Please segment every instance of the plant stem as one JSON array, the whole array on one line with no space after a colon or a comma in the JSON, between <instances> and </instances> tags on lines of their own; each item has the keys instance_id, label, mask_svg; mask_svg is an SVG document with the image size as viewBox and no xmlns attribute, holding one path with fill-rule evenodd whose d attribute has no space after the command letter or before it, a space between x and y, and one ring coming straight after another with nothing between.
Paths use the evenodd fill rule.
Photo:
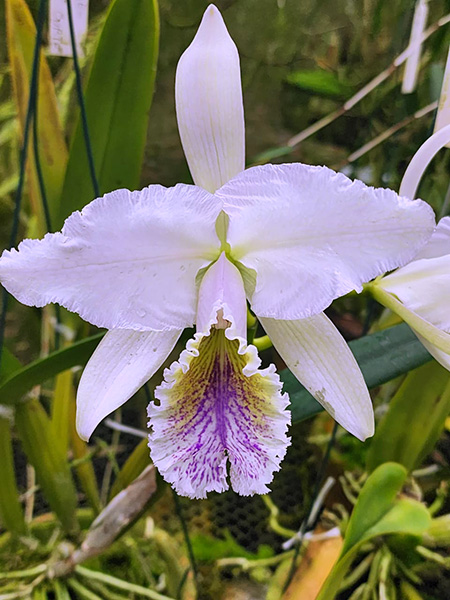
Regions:
<instances>
[{"instance_id":1,"label":"plant stem","mask_svg":"<svg viewBox=\"0 0 450 600\"><path fill-rule=\"evenodd\" d=\"M152 600L174 600L174 599L138 585L127 582L107 574L100 572L91 570L80 566L75 566L75 572L81 576L92 580L101 582L112 587L123 590L149 598Z\"/></svg>"},{"instance_id":2,"label":"plant stem","mask_svg":"<svg viewBox=\"0 0 450 600\"><path fill-rule=\"evenodd\" d=\"M32 568L23 570L6 572L0 573L0 579L15 579L31 577L44 573L47 569L47 564L41 564Z\"/></svg>"},{"instance_id":3,"label":"plant stem","mask_svg":"<svg viewBox=\"0 0 450 600\"><path fill-rule=\"evenodd\" d=\"M239 566L245 571L255 568L273 566L278 564L288 558L292 557L296 551L294 549L265 559L257 559L251 560L244 558L226 558L217 560L216 564L219 568Z\"/></svg>"}]
</instances>

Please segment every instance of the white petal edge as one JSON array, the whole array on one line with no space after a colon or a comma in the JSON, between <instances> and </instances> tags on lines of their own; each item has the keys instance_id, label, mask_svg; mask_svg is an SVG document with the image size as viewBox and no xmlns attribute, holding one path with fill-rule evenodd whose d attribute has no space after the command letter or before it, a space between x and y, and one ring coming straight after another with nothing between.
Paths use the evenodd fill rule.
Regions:
<instances>
[{"instance_id":1,"label":"white petal edge","mask_svg":"<svg viewBox=\"0 0 450 600\"><path fill-rule=\"evenodd\" d=\"M177 67L175 91L178 126L183 147L194 182L208 191L213 192L245 168L245 147L244 116L238 51L227 30L221 14L214 5L210 5L206 10L194 40L181 57Z\"/></svg>"},{"instance_id":2,"label":"white petal edge","mask_svg":"<svg viewBox=\"0 0 450 600\"><path fill-rule=\"evenodd\" d=\"M445 147L450 141L450 125L447 125L428 138L420 147L414 155L407 168L403 177L400 187L399 194L409 198L414 198L421 179L426 169L438 151Z\"/></svg>"},{"instance_id":3,"label":"white petal edge","mask_svg":"<svg viewBox=\"0 0 450 600\"><path fill-rule=\"evenodd\" d=\"M360 369L349 347L339 332L327 316L322 313L313 317L294 321L285 321L263 318L259 319L277 350L291 371L303 385L342 427L363 441L374 434L374 418L372 404L369 393Z\"/></svg>"},{"instance_id":4,"label":"white petal edge","mask_svg":"<svg viewBox=\"0 0 450 600\"><path fill-rule=\"evenodd\" d=\"M294 320L312 316L322 311L335 299L353 290L360 291L364 282L410 261L430 237L434 228L433 210L425 202L399 197L393 190L371 188L359 181L354 181L325 167L316 167L295 163L282 165L267 165L250 168L237 176L216 192L229 216L227 240L231 246L231 257L256 273L256 288L246 290L253 309L258 316Z\"/></svg>"},{"instance_id":5,"label":"white petal edge","mask_svg":"<svg viewBox=\"0 0 450 600\"><path fill-rule=\"evenodd\" d=\"M411 310L406 306L392 294L384 288L386 277L379 280L372 284L369 289L373 296L378 302L398 315L419 335L426 339L438 349L445 353L450 353L450 334L443 331L417 313Z\"/></svg>"},{"instance_id":6,"label":"white petal edge","mask_svg":"<svg viewBox=\"0 0 450 600\"><path fill-rule=\"evenodd\" d=\"M436 258L447 254L450 255L450 217L443 217L439 222L431 238L414 258L414 260L425 258L429 259L432 258Z\"/></svg>"},{"instance_id":7,"label":"white petal edge","mask_svg":"<svg viewBox=\"0 0 450 600\"><path fill-rule=\"evenodd\" d=\"M196 274L219 256L220 245L215 229L215 222L221 210L221 203L217 198L198 187L180 184L171 189L156 184L139 191L117 190L93 201L80 212L73 213L66 221L61 233L49 234L42 240L26 240L19 244L18 250L4 251L0 261L0 280L7 290L24 304L41 307L48 303L57 302L95 325L109 329L157 330L191 327L195 318L197 295Z\"/></svg>"},{"instance_id":8,"label":"white petal edge","mask_svg":"<svg viewBox=\"0 0 450 600\"><path fill-rule=\"evenodd\" d=\"M445 368L450 371L450 353L446 353L442 351L437 348L426 339L413 329L414 332L420 341L423 345L438 363L442 365Z\"/></svg>"},{"instance_id":9,"label":"white petal edge","mask_svg":"<svg viewBox=\"0 0 450 600\"><path fill-rule=\"evenodd\" d=\"M148 381L163 363L174 347L182 331L174 330L163 332L141 332L129 330L110 330L105 335L88 362L82 374L77 393L77 411L76 428L81 438L87 441L101 420L125 403L130 398Z\"/></svg>"},{"instance_id":10,"label":"white petal edge","mask_svg":"<svg viewBox=\"0 0 450 600\"><path fill-rule=\"evenodd\" d=\"M449 307L450 289L450 253L433 258L415 259L408 264L375 282L375 287L379 287L393 295L409 310L418 315L439 329L445 331L450 331L450 311Z\"/></svg>"}]
</instances>

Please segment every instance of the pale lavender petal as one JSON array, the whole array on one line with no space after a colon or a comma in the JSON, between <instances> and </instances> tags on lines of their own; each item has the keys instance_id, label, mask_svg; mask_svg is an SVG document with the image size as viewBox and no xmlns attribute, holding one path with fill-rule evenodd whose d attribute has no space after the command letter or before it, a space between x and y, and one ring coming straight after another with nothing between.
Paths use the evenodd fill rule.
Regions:
<instances>
[{"instance_id":1,"label":"pale lavender petal","mask_svg":"<svg viewBox=\"0 0 450 600\"><path fill-rule=\"evenodd\" d=\"M140 191L117 190L93 201L80 212L73 213L66 221L61 233L49 234L42 240L24 240L17 250L5 251L0 260L0 280L7 290L23 303L40 307L52 302L57 302L95 325L109 329L157 330L183 328L194 324L197 296L196 276L199 270L218 257L220 246L215 229L215 222L222 206L218 199L200 188L181 184L172 188L153 185Z\"/></svg>"},{"instance_id":2,"label":"pale lavender petal","mask_svg":"<svg viewBox=\"0 0 450 600\"><path fill-rule=\"evenodd\" d=\"M432 258L415 259L405 266L384 277L376 283L376 287L382 288L396 298L409 310L443 331L450 331L450 310L449 306L450 290L450 253Z\"/></svg>"},{"instance_id":3,"label":"pale lavender petal","mask_svg":"<svg viewBox=\"0 0 450 600\"><path fill-rule=\"evenodd\" d=\"M261 321L276 349L292 372L338 423L359 439L364 440L374 434L374 417L371 399L361 371L349 347L342 336L325 314L321 313L312 317L295 321L286 321L262 318Z\"/></svg>"},{"instance_id":4,"label":"pale lavender petal","mask_svg":"<svg viewBox=\"0 0 450 600\"><path fill-rule=\"evenodd\" d=\"M431 258L435 258L446 255L450 255L450 217L444 217L439 222L431 238L414 258L414 260L425 258L429 259Z\"/></svg>"},{"instance_id":5,"label":"pale lavender petal","mask_svg":"<svg viewBox=\"0 0 450 600\"><path fill-rule=\"evenodd\" d=\"M374 189L323 167L314 167L298 164L266 165L250 168L237 176L215 193L224 201L224 210L230 217L227 239L233 258L256 273L256 289L246 289L252 308L258 316L278 319L295 320L318 314L336 298L353 290L360 291L364 282L410 261L432 234L434 227L433 211L425 202L408 200L387 189Z\"/></svg>"},{"instance_id":6,"label":"pale lavender petal","mask_svg":"<svg viewBox=\"0 0 450 600\"><path fill-rule=\"evenodd\" d=\"M214 5L210 5L206 10L194 40L181 57L177 68L176 79L176 105L178 125L183 147L194 182L212 193L244 168L245 150L244 116L238 51L228 32L220 12Z\"/></svg>"},{"instance_id":7,"label":"pale lavender petal","mask_svg":"<svg viewBox=\"0 0 450 600\"><path fill-rule=\"evenodd\" d=\"M222 309L221 319L232 323L232 328L227 329L227 338L233 339L237 337L246 338L247 328L247 309L245 292L242 278L238 270L226 257L225 253L222 253L217 262L209 268L204 276L200 286L197 310L196 325L198 331L207 333L216 321L218 311Z\"/></svg>"},{"instance_id":8,"label":"pale lavender petal","mask_svg":"<svg viewBox=\"0 0 450 600\"><path fill-rule=\"evenodd\" d=\"M77 430L81 438L87 441L102 419L122 405L144 385L161 366L174 347L182 331L178 330L141 332L129 330L109 330L89 360L83 372L77 391Z\"/></svg>"}]
</instances>

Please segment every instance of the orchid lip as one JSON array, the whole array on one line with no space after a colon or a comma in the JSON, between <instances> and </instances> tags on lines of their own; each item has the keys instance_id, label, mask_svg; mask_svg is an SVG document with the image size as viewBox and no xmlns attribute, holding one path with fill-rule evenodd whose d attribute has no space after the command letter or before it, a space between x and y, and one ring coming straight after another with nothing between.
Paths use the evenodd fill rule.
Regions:
<instances>
[{"instance_id":1,"label":"orchid lip","mask_svg":"<svg viewBox=\"0 0 450 600\"><path fill-rule=\"evenodd\" d=\"M197 333L182 353L178 362L165 372L165 381L155 391L155 396L160 402L160 406L150 405L148 411L151 429L149 445L152 459L165 479L174 486L179 494L203 499L209 491L225 491L229 486L242 495L268 492L273 473L279 469L289 443L286 433L291 414L285 409L288 403L287 395L281 393L281 383L273 368L258 370L260 362L255 347L246 345L245 340L232 337L233 325L225 329L217 328L213 324L208 334Z\"/></svg>"}]
</instances>

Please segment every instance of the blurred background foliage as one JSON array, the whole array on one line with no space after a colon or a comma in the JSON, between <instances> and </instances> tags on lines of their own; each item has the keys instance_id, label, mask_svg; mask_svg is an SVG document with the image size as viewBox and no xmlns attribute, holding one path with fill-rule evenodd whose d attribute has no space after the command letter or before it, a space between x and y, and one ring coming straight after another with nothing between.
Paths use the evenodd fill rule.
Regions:
<instances>
[{"instance_id":1,"label":"blurred background foliage","mask_svg":"<svg viewBox=\"0 0 450 600\"><path fill-rule=\"evenodd\" d=\"M74 428L75 392L80 370L99 341L99 332L64 311L29 309L9 299L0 381L0 598L48 599L191 598L313 600L331 571L320 598L436 600L450 597L449 434L450 385L448 373L433 362L405 326L395 327L398 321L364 296L351 295L336 302L327 312L353 346L371 386L379 424L375 437L364 445L341 430L337 430L285 370L282 377L293 399L292 445L268 497L241 498L230 492L197 502L176 497L152 470L145 437L147 402L162 375L162 369L136 397L97 430L89 447L78 438ZM397 187L413 153L432 132L450 38L450 23L437 28L424 45L417 87L412 94L401 95L403 68L392 68L393 60L407 47L415 2L404 0L216 0L240 52L246 119L247 164L299 161L333 167L374 186ZM91 0L89 33L80 62L97 184L102 193L123 185L136 189L155 182L168 186L191 181L178 136L174 103L174 79L177 60L191 41L208 1L134 0ZM58 229L64 217L96 196L85 148L73 60L42 55L36 140L44 174L50 218L45 214L32 145L17 239ZM20 157L39 1L1 0L0 21L0 244L9 248L20 168ZM443 150L428 171L419 191L440 216L450 212L449 155ZM344 103L387 68L387 77L349 111L342 111ZM450 13L450 0L429 0L429 26ZM296 144L297 135L329 114L343 112L323 128ZM335 483L320 504L320 520L312 507L331 476ZM303 544L283 550L282 544L300 529ZM284 366L271 347L263 352L264 361ZM168 363L180 352L179 344Z\"/></svg>"}]
</instances>

